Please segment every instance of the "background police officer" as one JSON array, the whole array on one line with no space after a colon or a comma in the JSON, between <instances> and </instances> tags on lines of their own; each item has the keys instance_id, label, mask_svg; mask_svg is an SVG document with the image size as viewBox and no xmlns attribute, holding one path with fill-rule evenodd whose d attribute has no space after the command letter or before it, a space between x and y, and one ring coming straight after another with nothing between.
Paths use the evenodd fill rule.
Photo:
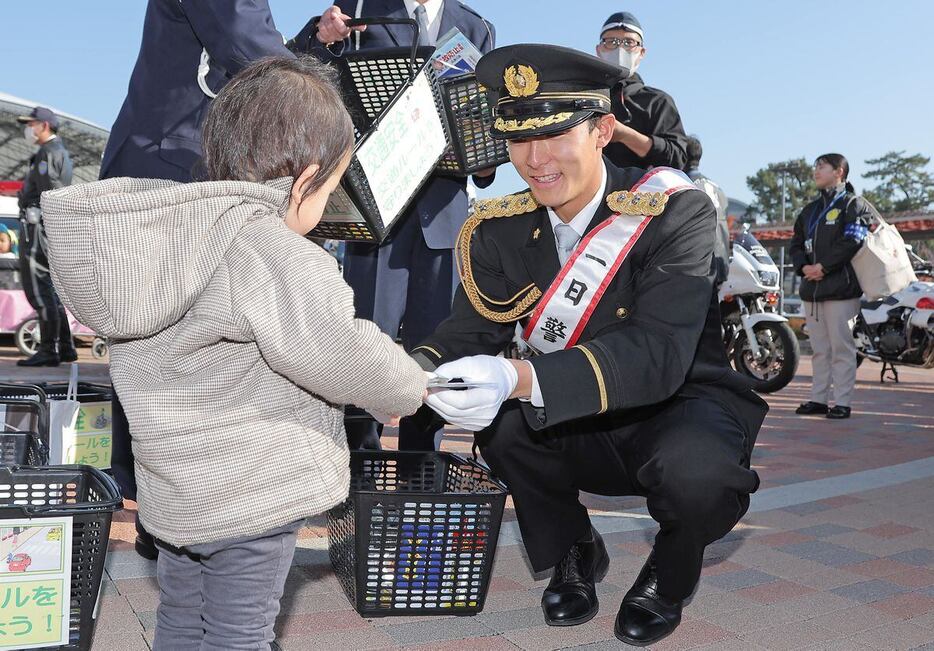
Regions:
<instances>
[{"instance_id":1,"label":"background police officer","mask_svg":"<svg viewBox=\"0 0 934 651\"><path fill-rule=\"evenodd\" d=\"M711 261L716 217L711 201L680 170L658 169L653 193L638 191L644 171L618 168L601 156L615 129L608 91L621 75L620 68L575 50L545 45L516 45L491 51L478 62L477 79L498 96L491 135L507 140L511 161L530 191L478 203L460 236L461 282L452 315L412 355L442 377L481 383L473 389L433 389L426 402L447 421L474 431L485 461L509 485L530 564L537 571L555 568L541 601L546 623L557 626L580 624L595 616L598 606L594 583L602 578L610 559L579 498L580 490L604 495L645 495L650 514L660 525L653 552L620 606L614 632L628 644L647 645L669 634L680 623L682 607L697 586L705 546L729 532L746 510L759 481L748 460L767 407L728 365L722 342ZM511 341L517 320L527 327L528 339L544 352L525 362L495 356Z\"/></svg>"},{"instance_id":2,"label":"background police officer","mask_svg":"<svg viewBox=\"0 0 934 651\"><path fill-rule=\"evenodd\" d=\"M45 239L39 204L41 192L70 185L72 180L73 166L68 152L58 135L59 119L49 108L37 107L28 115L18 116L17 120L25 125L24 136L29 144L40 146L30 159L28 171L19 198L19 207L24 226L25 241L19 247L24 291L30 303L37 312L40 331L40 342L37 352L30 358L16 362L20 366L58 366L61 361L70 362L77 359L66 312L53 286L45 246Z\"/></svg>"},{"instance_id":3,"label":"background police officer","mask_svg":"<svg viewBox=\"0 0 934 651\"><path fill-rule=\"evenodd\" d=\"M715 283L718 288L728 277L731 258L731 245L727 212L728 204L728 197L719 185L700 172L699 166L703 153L702 144L697 136L692 135L687 137L687 161L684 168L685 172L694 183L710 197L717 211L717 229L714 242L714 264L716 271L716 278Z\"/></svg>"}]
</instances>

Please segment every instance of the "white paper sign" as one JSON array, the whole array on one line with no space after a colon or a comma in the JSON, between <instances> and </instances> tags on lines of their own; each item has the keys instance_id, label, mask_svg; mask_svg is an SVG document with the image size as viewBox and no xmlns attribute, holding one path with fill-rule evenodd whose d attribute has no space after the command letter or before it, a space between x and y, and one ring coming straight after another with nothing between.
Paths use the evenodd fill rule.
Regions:
<instances>
[{"instance_id":1,"label":"white paper sign","mask_svg":"<svg viewBox=\"0 0 934 651\"><path fill-rule=\"evenodd\" d=\"M71 516L34 519L0 519L0 649L27 649L66 645L69 641L72 536L73 522Z\"/></svg>"},{"instance_id":2,"label":"white paper sign","mask_svg":"<svg viewBox=\"0 0 934 651\"><path fill-rule=\"evenodd\" d=\"M357 158L363 168L384 224L387 228L396 220L424 177L434 168L446 148L444 128L435 101L427 73L423 71L392 107L383 116L378 126L361 145L357 151Z\"/></svg>"}]
</instances>

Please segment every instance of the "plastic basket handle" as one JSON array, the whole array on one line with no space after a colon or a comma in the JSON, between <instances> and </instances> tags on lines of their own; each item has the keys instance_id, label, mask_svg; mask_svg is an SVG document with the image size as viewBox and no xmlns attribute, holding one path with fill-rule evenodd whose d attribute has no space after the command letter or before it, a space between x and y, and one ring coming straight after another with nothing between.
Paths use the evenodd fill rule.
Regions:
<instances>
[{"instance_id":1,"label":"plastic basket handle","mask_svg":"<svg viewBox=\"0 0 934 651\"><path fill-rule=\"evenodd\" d=\"M22 405L29 406L30 404L36 407L38 424L38 434L45 437L47 441L50 436L50 429L48 401L47 395L41 387L29 384L22 384L0 383L0 389L10 389L22 394L33 394L38 399L38 403L29 399L6 398L0 397L0 404Z\"/></svg>"},{"instance_id":2,"label":"plastic basket handle","mask_svg":"<svg viewBox=\"0 0 934 651\"><path fill-rule=\"evenodd\" d=\"M416 65L417 51L419 43L420 29L416 20L409 18L365 17L367 18L355 18L346 22L347 27L351 27L375 25L406 25L411 27L414 31L412 44L410 50L410 81L414 80L416 73Z\"/></svg>"},{"instance_id":3,"label":"plastic basket handle","mask_svg":"<svg viewBox=\"0 0 934 651\"><path fill-rule=\"evenodd\" d=\"M34 395L38 398L41 403L46 403L48 399L46 392L39 386L32 384L24 384L4 383L0 382L0 389L9 389L18 393ZM2 403L3 398L0 396L0 403Z\"/></svg>"},{"instance_id":4,"label":"plastic basket handle","mask_svg":"<svg viewBox=\"0 0 934 651\"><path fill-rule=\"evenodd\" d=\"M92 475L110 495L117 496L109 499L93 502L84 502L38 505L25 504L10 505L20 509L27 516L52 512L61 512L69 514L84 512L99 512L103 510L114 510L122 506L121 491L115 480L107 474L94 467L83 465L63 465L50 467L30 466L0 466L0 479L12 485L16 483L16 472L20 470L39 473L57 470L69 470ZM49 473L48 483L54 483L57 478L54 473Z\"/></svg>"}]
</instances>

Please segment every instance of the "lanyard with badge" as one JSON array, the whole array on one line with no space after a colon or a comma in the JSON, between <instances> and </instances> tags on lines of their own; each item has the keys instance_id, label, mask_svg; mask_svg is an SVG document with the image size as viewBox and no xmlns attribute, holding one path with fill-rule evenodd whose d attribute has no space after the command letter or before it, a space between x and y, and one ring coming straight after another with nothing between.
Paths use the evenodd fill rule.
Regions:
<instances>
[{"instance_id":1,"label":"lanyard with badge","mask_svg":"<svg viewBox=\"0 0 934 651\"><path fill-rule=\"evenodd\" d=\"M846 190L842 190L837 194L834 197L822 211L815 217L812 212L812 219L808 222L807 231L808 236L805 242L805 250L807 254L813 253L813 239L818 225L826 216L837 202L846 195Z\"/></svg>"}]
</instances>

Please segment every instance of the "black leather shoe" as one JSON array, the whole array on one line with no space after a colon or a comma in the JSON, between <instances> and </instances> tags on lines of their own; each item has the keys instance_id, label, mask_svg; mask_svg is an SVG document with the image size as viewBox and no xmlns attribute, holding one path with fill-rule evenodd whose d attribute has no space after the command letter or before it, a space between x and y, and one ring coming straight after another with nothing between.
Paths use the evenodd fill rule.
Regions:
<instances>
[{"instance_id":1,"label":"black leather shoe","mask_svg":"<svg viewBox=\"0 0 934 651\"><path fill-rule=\"evenodd\" d=\"M845 419L850 417L851 413L851 407L841 406L833 406L826 415L826 418L833 419Z\"/></svg>"},{"instance_id":2,"label":"black leather shoe","mask_svg":"<svg viewBox=\"0 0 934 651\"><path fill-rule=\"evenodd\" d=\"M799 415L823 415L827 414L829 410L827 404L810 401L801 404L796 410L795 413Z\"/></svg>"},{"instance_id":3,"label":"black leather shoe","mask_svg":"<svg viewBox=\"0 0 934 651\"><path fill-rule=\"evenodd\" d=\"M141 533L137 535L135 542L135 551L142 557L148 560L157 560L159 552L155 544L153 537L147 533L145 534Z\"/></svg>"},{"instance_id":4,"label":"black leather shoe","mask_svg":"<svg viewBox=\"0 0 934 651\"><path fill-rule=\"evenodd\" d=\"M74 362L78 360L78 355L76 349L73 348L69 350L64 350L60 351L59 357L61 362L66 363Z\"/></svg>"},{"instance_id":5,"label":"black leather shoe","mask_svg":"<svg viewBox=\"0 0 934 651\"><path fill-rule=\"evenodd\" d=\"M623 599L615 622L614 633L619 640L634 646L647 646L660 640L672 633L680 623L682 608L691 598L680 601L672 601L657 593L658 582L654 551L642 569L634 584Z\"/></svg>"},{"instance_id":6,"label":"black leather shoe","mask_svg":"<svg viewBox=\"0 0 934 651\"><path fill-rule=\"evenodd\" d=\"M24 367L35 367L50 366L52 367L60 365L60 358L58 354L43 351L39 351L27 359L17 361L17 366Z\"/></svg>"},{"instance_id":7,"label":"black leather shoe","mask_svg":"<svg viewBox=\"0 0 934 651\"><path fill-rule=\"evenodd\" d=\"M575 542L565 557L554 569L554 574L542 597L542 607L546 624L553 626L571 626L585 623L595 616L599 607L594 583L601 581L606 575L609 565L609 558L603 540L597 531L591 528L590 540Z\"/></svg>"}]
</instances>

